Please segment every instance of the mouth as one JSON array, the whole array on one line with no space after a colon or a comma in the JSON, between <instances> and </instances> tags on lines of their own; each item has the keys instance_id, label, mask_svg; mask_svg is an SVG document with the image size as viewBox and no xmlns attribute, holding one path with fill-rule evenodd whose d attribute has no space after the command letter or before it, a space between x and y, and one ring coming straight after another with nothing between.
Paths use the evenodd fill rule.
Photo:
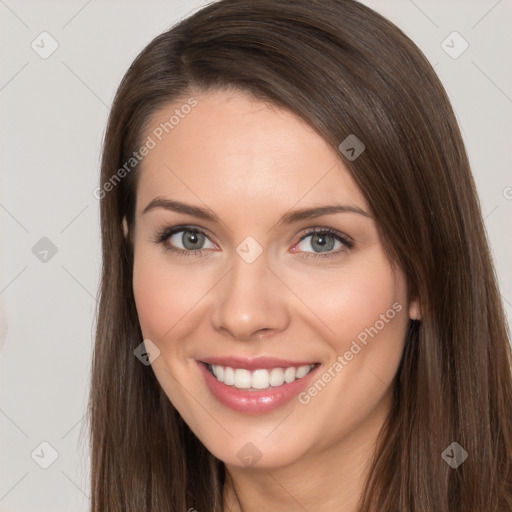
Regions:
<instances>
[{"instance_id":1,"label":"mouth","mask_svg":"<svg viewBox=\"0 0 512 512\"><path fill-rule=\"evenodd\" d=\"M250 414L257 414L271 411L288 403L309 385L318 373L321 363L304 361L294 362L271 358L262 357L253 359L223 358L210 358L206 360L195 360L211 395L219 403L235 411Z\"/></svg>"},{"instance_id":2,"label":"mouth","mask_svg":"<svg viewBox=\"0 0 512 512\"><path fill-rule=\"evenodd\" d=\"M208 371L220 382L228 386L232 386L238 389L251 390L256 391L279 387L285 384L289 384L304 377L308 374L315 368L316 364L310 364L298 366L294 366L267 368L260 368L252 371L245 368L235 368L228 366L216 365L205 363Z\"/></svg>"}]
</instances>

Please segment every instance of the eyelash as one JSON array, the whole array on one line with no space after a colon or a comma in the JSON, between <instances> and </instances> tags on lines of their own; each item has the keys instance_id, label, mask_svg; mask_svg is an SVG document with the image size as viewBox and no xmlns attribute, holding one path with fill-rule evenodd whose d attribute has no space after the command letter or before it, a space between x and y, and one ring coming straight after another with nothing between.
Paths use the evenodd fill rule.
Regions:
<instances>
[{"instance_id":1,"label":"eyelash","mask_svg":"<svg viewBox=\"0 0 512 512\"><path fill-rule=\"evenodd\" d=\"M175 234L182 232L196 233L200 233L209 239L211 239L206 232L200 228L187 226L177 226L173 227L167 227L156 233L152 241L158 245L162 245L166 252L171 252L179 256L201 256L206 250L202 249L194 250L186 250L180 249L166 243L169 238ZM301 236L295 245L297 245L302 241L308 237L318 233L323 234L330 234L338 241L342 243L345 247L335 252L321 253L314 253L301 251L300 257L307 259L310 258L325 258L337 256L343 252L349 251L354 247L354 243L347 237L335 230L330 228L312 228Z\"/></svg>"}]
</instances>

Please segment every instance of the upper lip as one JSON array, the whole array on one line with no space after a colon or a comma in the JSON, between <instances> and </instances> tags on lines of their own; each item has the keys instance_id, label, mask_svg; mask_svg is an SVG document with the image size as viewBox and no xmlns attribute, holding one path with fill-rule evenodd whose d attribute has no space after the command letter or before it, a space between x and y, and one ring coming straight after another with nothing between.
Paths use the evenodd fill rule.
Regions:
<instances>
[{"instance_id":1,"label":"upper lip","mask_svg":"<svg viewBox=\"0 0 512 512\"><path fill-rule=\"evenodd\" d=\"M280 368L297 367L315 364L317 363L314 361L292 361L266 356L262 356L251 358L244 358L229 356L225 357L211 357L200 359L200 362L212 365L250 370Z\"/></svg>"}]
</instances>

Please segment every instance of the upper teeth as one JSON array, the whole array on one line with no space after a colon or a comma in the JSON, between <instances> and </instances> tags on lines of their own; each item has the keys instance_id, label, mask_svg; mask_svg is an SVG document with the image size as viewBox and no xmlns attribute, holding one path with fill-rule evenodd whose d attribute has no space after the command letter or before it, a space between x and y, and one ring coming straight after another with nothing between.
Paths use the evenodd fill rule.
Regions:
<instances>
[{"instance_id":1,"label":"upper teeth","mask_svg":"<svg viewBox=\"0 0 512 512\"><path fill-rule=\"evenodd\" d=\"M266 369L259 369L252 371L245 369L237 369L215 365L211 365L212 372L217 379L227 385L234 385L234 387L241 389L247 389L251 388L258 389L265 389L271 386L276 387L285 383L290 383L305 376L316 366L312 364L298 367L294 367Z\"/></svg>"}]
</instances>

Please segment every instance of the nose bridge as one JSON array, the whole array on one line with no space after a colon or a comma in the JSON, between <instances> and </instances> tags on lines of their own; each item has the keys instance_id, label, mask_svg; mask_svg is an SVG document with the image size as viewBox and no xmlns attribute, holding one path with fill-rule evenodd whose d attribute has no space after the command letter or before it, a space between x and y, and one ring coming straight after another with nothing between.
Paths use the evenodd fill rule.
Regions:
<instances>
[{"instance_id":1,"label":"nose bridge","mask_svg":"<svg viewBox=\"0 0 512 512\"><path fill-rule=\"evenodd\" d=\"M232 336L241 340L246 340L261 330L280 330L286 327L288 321L286 293L279 286L273 272L267 267L268 263L265 253L261 252L256 257L249 240L246 246L243 242L237 249L237 254L233 254L233 261L231 269L219 290L212 317L212 323L217 330L229 331Z\"/></svg>"}]
</instances>

